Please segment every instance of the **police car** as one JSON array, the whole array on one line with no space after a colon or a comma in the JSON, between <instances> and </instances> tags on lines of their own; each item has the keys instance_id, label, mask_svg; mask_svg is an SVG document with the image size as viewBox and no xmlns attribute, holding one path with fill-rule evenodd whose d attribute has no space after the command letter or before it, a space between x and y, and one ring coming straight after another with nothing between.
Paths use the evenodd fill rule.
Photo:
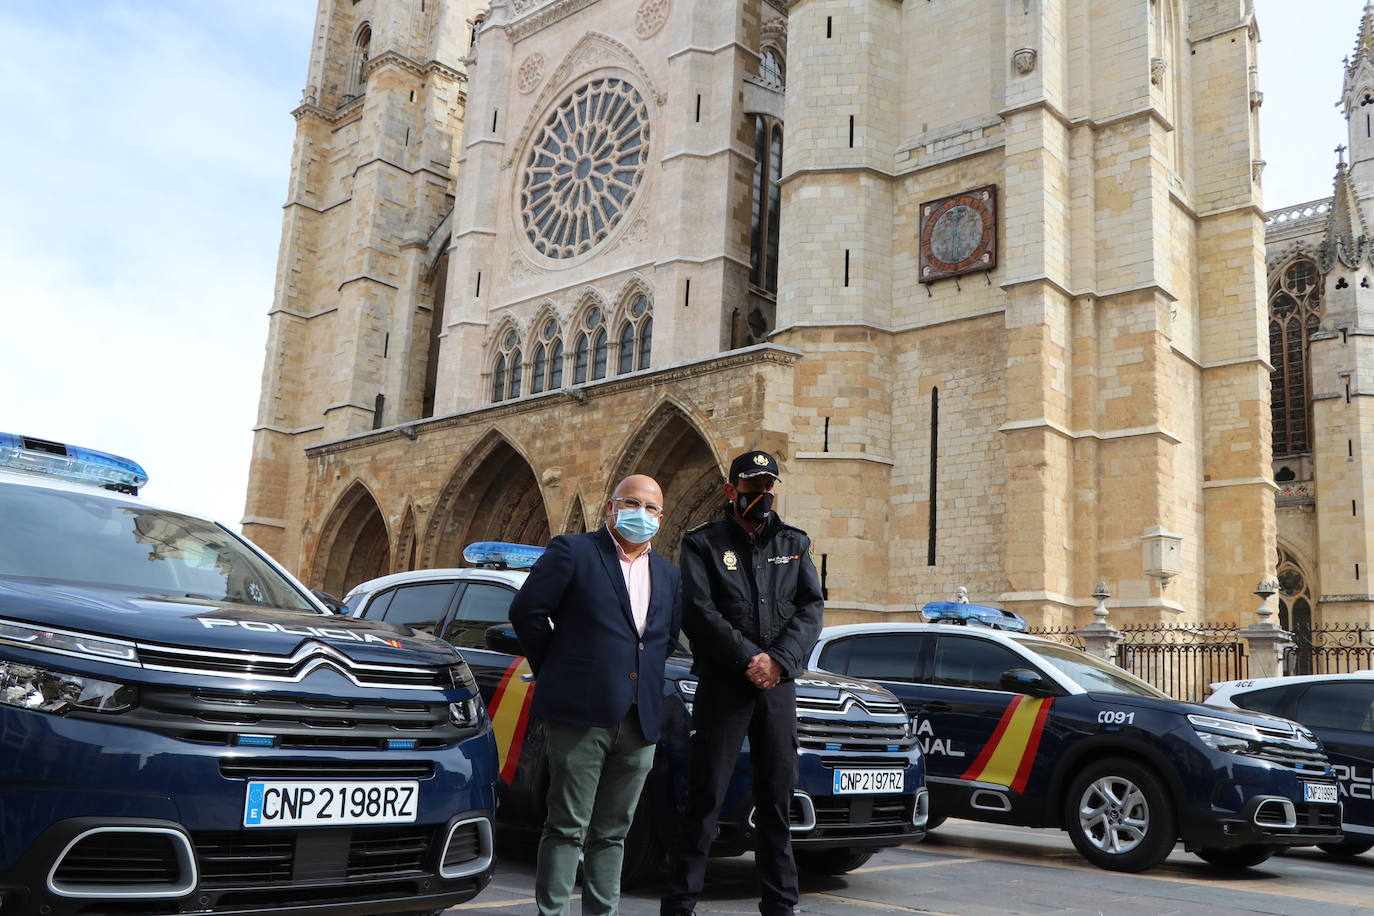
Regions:
<instances>
[{"instance_id":1,"label":"police car","mask_svg":"<svg viewBox=\"0 0 1374 916\"><path fill-rule=\"evenodd\" d=\"M1258 865L1278 847L1334 842L1340 838L1340 807L1328 760L1309 730L1277 717L1179 702L1122 670L1072 647L1008 630L1024 629L1024 621L1001 610L936 602L924 610L929 623L858 624L825 628L809 662L813 667L878 682L898 696L909 712L926 757L931 800L930 829L949 817L1035 827L1061 826L1084 858L1104 869L1139 872L1161 863L1180 837L1189 851L1218 866Z\"/></svg>"},{"instance_id":2,"label":"police car","mask_svg":"<svg viewBox=\"0 0 1374 916\"><path fill-rule=\"evenodd\" d=\"M148 477L136 463L107 453L9 434L0 438L0 913L77 914L434 913L474 897L491 879L497 753L471 672L449 645L407 629L329 615L307 590L251 544L214 522L149 504L135 495Z\"/></svg>"},{"instance_id":3,"label":"police car","mask_svg":"<svg viewBox=\"0 0 1374 916\"><path fill-rule=\"evenodd\" d=\"M1374 848L1374 671L1364 670L1351 673L1279 677L1231 681L1212 685L1214 692L1205 702L1210 705L1237 707L1290 718L1314 732L1326 749L1341 791L1344 837L1340 842L1319 844L1321 849L1335 856L1353 856Z\"/></svg>"},{"instance_id":4,"label":"police car","mask_svg":"<svg viewBox=\"0 0 1374 916\"><path fill-rule=\"evenodd\" d=\"M879 848L923 837L927 801L922 757L901 704L880 686L858 679L810 672L798 681L799 778L791 813L794 850L800 869L836 875L860 867ZM463 557L478 568L431 569L387 575L355 587L344 599L349 613L434 633L458 647L474 672L496 733L500 772L500 824L511 829L536 831L544 824L547 781L542 723L528 714L536 685L508 620L508 607L543 548L483 542L469 546ZM691 706L696 686L689 655L684 652L668 660L664 685L664 724L655 762L627 842L623 878L628 883L644 880L655 872L686 803ZM713 854L735 856L753 848L754 843L749 756L745 745L727 793Z\"/></svg>"}]
</instances>

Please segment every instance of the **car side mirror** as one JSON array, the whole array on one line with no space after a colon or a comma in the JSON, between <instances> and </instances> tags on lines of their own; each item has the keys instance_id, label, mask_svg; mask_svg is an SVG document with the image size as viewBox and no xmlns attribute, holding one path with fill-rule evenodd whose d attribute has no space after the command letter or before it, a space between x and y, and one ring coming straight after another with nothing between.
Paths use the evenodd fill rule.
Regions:
<instances>
[{"instance_id":1,"label":"car side mirror","mask_svg":"<svg viewBox=\"0 0 1374 916\"><path fill-rule=\"evenodd\" d=\"M523 655L523 650L515 633L508 623L501 623L488 627L485 631L484 641L487 648L494 651L517 656Z\"/></svg>"},{"instance_id":2,"label":"car side mirror","mask_svg":"<svg viewBox=\"0 0 1374 916\"><path fill-rule=\"evenodd\" d=\"M331 613L338 614L343 612L344 606L341 601L328 593L316 588L312 588L311 592Z\"/></svg>"},{"instance_id":3,"label":"car side mirror","mask_svg":"<svg viewBox=\"0 0 1374 916\"><path fill-rule=\"evenodd\" d=\"M1040 697L1052 695L1053 691L1045 681L1041 674L1033 670L1025 668L1015 668L1003 672L1000 679L1000 686L1005 690Z\"/></svg>"}]
</instances>

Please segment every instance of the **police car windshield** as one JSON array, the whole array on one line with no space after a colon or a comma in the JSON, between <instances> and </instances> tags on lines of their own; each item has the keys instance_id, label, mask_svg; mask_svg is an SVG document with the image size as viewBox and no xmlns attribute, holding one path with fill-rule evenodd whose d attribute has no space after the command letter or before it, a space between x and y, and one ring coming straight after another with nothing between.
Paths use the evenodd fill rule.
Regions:
<instances>
[{"instance_id":1,"label":"police car windshield","mask_svg":"<svg viewBox=\"0 0 1374 916\"><path fill-rule=\"evenodd\" d=\"M135 590L145 595L187 597L301 611L319 612L277 571L232 534L208 521L94 494L0 483L0 576Z\"/></svg>"},{"instance_id":2,"label":"police car windshield","mask_svg":"<svg viewBox=\"0 0 1374 916\"><path fill-rule=\"evenodd\" d=\"M1044 659L1088 692L1121 694L1167 699L1168 695L1120 668L1098 659L1078 649L1068 646L1012 636L1022 646Z\"/></svg>"}]
</instances>

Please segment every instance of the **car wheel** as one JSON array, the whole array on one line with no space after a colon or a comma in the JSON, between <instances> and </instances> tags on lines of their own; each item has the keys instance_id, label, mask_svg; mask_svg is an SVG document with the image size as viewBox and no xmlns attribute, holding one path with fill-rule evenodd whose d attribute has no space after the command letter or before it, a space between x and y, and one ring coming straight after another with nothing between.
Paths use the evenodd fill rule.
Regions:
<instances>
[{"instance_id":1,"label":"car wheel","mask_svg":"<svg viewBox=\"0 0 1374 916\"><path fill-rule=\"evenodd\" d=\"M1347 857L1358 855L1374 847L1374 840L1347 840L1337 843L1319 844L1318 848L1332 856Z\"/></svg>"},{"instance_id":2,"label":"car wheel","mask_svg":"<svg viewBox=\"0 0 1374 916\"><path fill-rule=\"evenodd\" d=\"M875 853L874 849L841 848L806 850L798 849L793 852L799 870L815 874L830 875L841 875L857 869L869 861Z\"/></svg>"},{"instance_id":3,"label":"car wheel","mask_svg":"<svg viewBox=\"0 0 1374 916\"><path fill-rule=\"evenodd\" d=\"M1112 757L1089 765L1071 783L1065 803L1065 825L1073 844L1088 861L1107 870L1137 872L1148 870L1167 858L1176 840L1175 816L1157 777L1149 769L1127 760Z\"/></svg>"},{"instance_id":4,"label":"car wheel","mask_svg":"<svg viewBox=\"0 0 1374 916\"><path fill-rule=\"evenodd\" d=\"M653 800L650 794L652 786L646 786L639 803L625 842L621 878L622 887L633 887L647 884L655 878L663 863L665 851L654 825L652 816Z\"/></svg>"},{"instance_id":5,"label":"car wheel","mask_svg":"<svg viewBox=\"0 0 1374 916\"><path fill-rule=\"evenodd\" d=\"M1250 844L1224 848L1205 848L1196 850L1195 855L1212 865L1225 868L1246 868L1258 865L1269 859L1276 852L1276 847L1262 844Z\"/></svg>"}]
</instances>

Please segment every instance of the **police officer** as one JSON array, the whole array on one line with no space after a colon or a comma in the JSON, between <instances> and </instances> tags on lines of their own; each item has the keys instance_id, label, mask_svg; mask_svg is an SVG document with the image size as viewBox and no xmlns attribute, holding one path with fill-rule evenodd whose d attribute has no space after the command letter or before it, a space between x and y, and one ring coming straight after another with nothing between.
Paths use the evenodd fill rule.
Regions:
<instances>
[{"instance_id":1,"label":"police officer","mask_svg":"<svg viewBox=\"0 0 1374 916\"><path fill-rule=\"evenodd\" d=\"M669 868L661 912L666 916L691 913L703 886L706 863L720 808L745 735L749 737L756 839L756 866L762 887L760 911L765 916L792 914L798 898L797 874L790 843L789 811L796 778L796 693L793 679L801 674L822 625L823 599L806 532L783 523L772 510L779 469L772 454L752 450L732 460L724 493L729 503L723 517L687 532L682 545L683 630L690 639L699 681L694 701L688 800Z\"/></svg>"}]
</instances>

